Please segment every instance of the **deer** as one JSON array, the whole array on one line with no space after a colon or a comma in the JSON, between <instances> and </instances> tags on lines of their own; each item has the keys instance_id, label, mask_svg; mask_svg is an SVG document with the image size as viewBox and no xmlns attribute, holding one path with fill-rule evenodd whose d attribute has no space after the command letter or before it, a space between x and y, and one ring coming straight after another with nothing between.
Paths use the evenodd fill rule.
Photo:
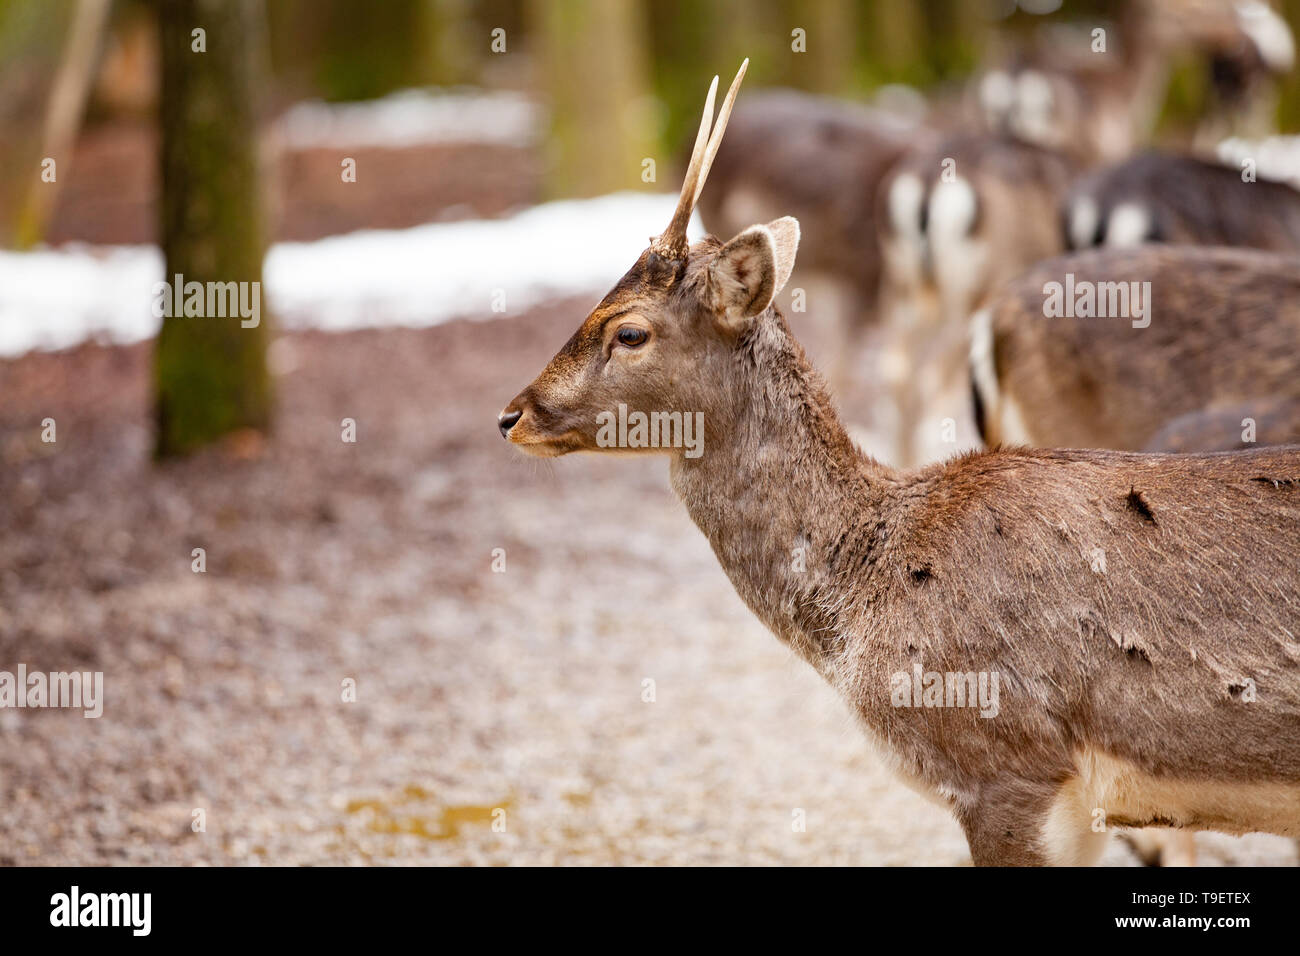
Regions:
<instances>
[{"instance_id":1,"label":"deer","mask_svg":"<svg viewBox=\"0 0 1300 956\"><path fill-rule=\"evenodd\" d=\"M1150 244L1134 249L1094 249L1044 261L1000 289L971 319L970 369L979 428L985 443L1055 444L1137 451L1225 451L1257 444L1286 444L1300 441L1300 256L1246 249ZM1093 316L1051 314L1049 290L1068 283L1074 288L1095 293Z\"/></svg>"},{"instance_id":2,"label":"deer","mask_svg":"<svg viewBox=\"0 0 1300 956\"><path fill-rule=\"evenodd\" d=\"M942 456L953 449L939 425L951 418L954 443L973 447L976 437L968 401L967 318L989 292L1033 263L1064 251L1059 224L1059 198L1078 172L1078 165L1066 153L999 135L959 133L915 149L897 163L883 182L878 199L883 271L881 297L889 334L880 370L893 395L898 417L896 462L907 465Z\"/></svg>"},{"instance_id":3,"label":"deer","mask_svg":"<svg viewBox=\"0 0 1300 956\"><path fill-rule=\"evenodd\" d=\"M1060 24L1039 29L1005 51L997 51L969 88L968 97L985 130L1038 146L1068 152L1081 166L1119 160L1130 154L1154 124L1167 81L1168 59L1164 45L1148 41L1145 16L1138 6L1129 6L1110 48L1097 52L1091 35L1095 25Z\"/></svg>"},{"instance_id":4,"label":"deer","mask_svg":"<svg viewBox=\"0 0 1300 956\"><path fill-rule=\"evenodd\" d=\"M1259 136L1272 130L1270 115L1276 105L1276 79L1292 70L1295 58L1294 39L1289 25L1262 0L1134 0L1120 8L1117 22L1101 26L1094 18L1040 27L1005 51L997 52L972 86L970 98L986 129L1042 146L1063 150L1085 165L1122 161L1153 133L1176 61L1195 63L1203 73L1208 96L1207 111L1192 136L1203 149L1230 134Z\"/></svg>"},{"instance_id":5,"label":"deer","mask_svg":"<svg viewBox=\"0 0 1300 956\"><path fill-rule=\"evenodd\" d=\"M849 438L820 375L813 369L773 300L793 272L801 228L792 217L752 225L726 241L710 236L691 244L685 233L748 66L744 61L714 119L717 77L710 86L690 163L671 219L538 375L498 414L497 429L518 451L547 458L585 451L668 455L670 483L738 593L761 622L837 690L900 777L953 812L978 866L1095 863L1111 828L1150 826L1300 834L1300 479L1300 447L1190 456L1018 448L975 451L914 470L898 470L866 456ZM675 416L700 415L703 438L694 454L666 424ZM621 417L659 415L659 441L647 441L643 424L610 434L615 408Z\"/></svg>"},{"instance_id":6,"label":"deer","mask_svg":"<svg viewBox=\"0 0 1300 956\"><path fill-rule=\"evenodd\" d=\"M1237 246L1293 252L1300 250L1300 191L1286 184L1252 176L1247 167L1236 169L1193 156L1149 151L1081 177L1071 187L1062 207L1067 248L1078 250L1098 247L1129 248L1150 242Z\"/></svg>"},{"instance_id":7,"label":"deer","mask_svg":"<svg viewBox=\"0 0 1300 956\"><path fill-rule=\"evenodd\" d=\"M1194 132L1193 142L1205 151L1227 136L1258 136L1273 132L1279 80L1295 67L1295 36L1289 24L1264 0L1146 0L1166 24L1165 29L1191 39L1204 61L1206 80L1210 95L1206 114Z\"/></svg>"},{"instance_id":8,"label":"deer","mask_svg":"<svg viewBox=\"0 0 1300 956\"><path fill-rule=\"evenodd\" d=\"M997 286L1042 259L1103 241L1125 246L1168 235L1174 241L1288 247L1294 228L1290 211L1298 197L1273 183L1236 184L1261 188L1251 195L1232 191L1233 172L1198 160L1151 154L1121 163L1154 123L1174 59L1187 53L1213 64L1234 53L1260 69L1242 68L1252 90L1264 85L1265 62L1283 70L1291 41L1288 27L1264 3L1217 0L1143 0L1123 10L1110 50L1095 47L1096 31L1067 25L1039 31L974 83L976 107L988 132L951 134L937 145L920 145L897 163L881 188L882 300L891 332L882 365L898 414L898 463L915 464L974 443L966 367L968 318ZM1118 164L1079 179L1100 160ZM1073 182L1076 189L1063 214L1058 206ZM1224 199L1205 210L1206 195ZM954 434L941 431L940 422L955 424ZM1233 200L1249 200L1237 209L1226 207Z\"/></svg>"}]
</instances>

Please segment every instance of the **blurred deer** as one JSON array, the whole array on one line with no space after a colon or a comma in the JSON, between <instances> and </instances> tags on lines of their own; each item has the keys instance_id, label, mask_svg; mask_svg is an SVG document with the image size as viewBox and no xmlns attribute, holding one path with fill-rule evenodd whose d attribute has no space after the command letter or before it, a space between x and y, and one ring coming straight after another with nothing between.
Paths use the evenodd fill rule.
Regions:
<instances>
[{"instance_id":1,"label":"blurred deer","mask_svg":"<svg viewBox=\"0 0 1300 956\"><path fill-rule=\"evenodd\" d=\"M1026 40L992 55L993 65L983 70L972 84L974 110L988 131L1049 149L1067 152L1081 166L1124 158L1150 134L1164 96L1168 72L1167 58L1156 44L1138 38L1144 31L1134 13L1127 15L1125 29L1065 23L1041 28ZM1097 28L1105 32L1097 39L1092 34Z\"/></svg>"},{"instance_id":2,"label":"blurred deer","mask_svg":"<svg viewBox=\"0 0 1300 956\"><path fill-rule=\"evenodd\" d=\"M1254 0L1136 0L1123 8L1117 23L1078 22L1040 27L1029 37L991 55L992 63L973 84L975 107L988 130L1045 147L1067 151L1083 165L1121 160L1152 135L1174 68L1180 64L1200 65L1211 95L1207 110L1194 135L1199 145L1209 147L1228 134L1257 136L1271 132L1278 78L1294 68L1294 35L1284 20L1265 3Z\"/></svg>"},{"instance_id":3,"label":"blurred deer","mask_svg":"<svg viewBox=\"0 0 1300 956\"><path fill-rule=\"evenodd\" d=\"M966 370L967 318L990 290L1039 260L1063 251L1058 212L1059 199L1078 168L1064 153L1003 137L969 133L946 138L937 145L916 150L897 163L882 185L879 200L884 271L882 294L889 331L881 372L894 394L898 417L898 462L908 465L944 456L977 443L970 406Z\"/></svg>"},{"instance_id":4,"label":"blurred deer","mask_svg":"<svg viewBox=\"0 0 1300 956\"><path fill-rule=\"evenodd\" d=\"M801 229L790 217L750 226L725 242L711 236L691 246L685 232L724 132L745 68L743 64L714 124L715 77L675 214L539 375L503 409L496 422L504 438L534 456L608 450L669 455L671 483L743 599L761 620L841 693L901 776L955 813L979 866L1095 862L1110 828L1151 826L1300 834L1300 570L1300 447L1198 456L1137 455L1106 451L994 450L907 472L882 465L858 451L773 301L793 271ZM703 444L682 447L686 416L703 427Z\"/></svg>"},{"instance_id":5,"label":"blurred deer","mask_svg":"<svg viewBox=\"0 0 1300 956\"><path fill-rule=\"evenodd\" d=\"M1212 451L1300 441L1300 257L1242 249L1149 245L1136 249L1087 251L1044 262L1000 290L972 320L971 366L982 436L987 443L1053 444L1126 450ZM1069 275L1072 288L1095 295L1093 307L1065 316L1046 308L1051 284L1064 288ZM1149 282L1138 303L1132 296Z\"/></svg>"},{"instance_id":6,"label":"blurred deer","mask_svg":"<svg viewBox=\"0 0 1300 956\"><path fill-rule=\"evenodd\" d=\"M1274 116L1278 92L1278 80L1295 67L1295 42L1293 30L1282 17L1263 0L1147 0L1153 2L1167 30L1189 37L1203 56L1211 94L1209 110L1195 131L1194 144L1206 151L1227 135L1261 136L1275 131Z\"/></svg>"},{"instance_id":7,"label":"blurred deer","mask_svg":"<svg viewBox=\"0 0 1300 956\"><path fill-rule=\"evenodd\" d=\"M1149 242L1242 246L1283 251L1300 251L1300 192L1285 184L1256 178L1249 167L1234 168L1187 156L1148 151L1121 163L1085 175L1071 187L1063 209L1068 247L1076 250L1100 246L1126 248Z\"/></svg>"}]
</instances>

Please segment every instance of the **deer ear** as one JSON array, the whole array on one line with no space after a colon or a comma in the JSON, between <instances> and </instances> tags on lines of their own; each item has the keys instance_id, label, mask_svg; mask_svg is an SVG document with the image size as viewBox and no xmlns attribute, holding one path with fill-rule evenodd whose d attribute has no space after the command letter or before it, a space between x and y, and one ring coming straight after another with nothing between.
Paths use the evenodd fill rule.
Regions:
<instances>
[{"instance_id":1,"label":"deer ear","mask_svg":"<svg viewBox=\"0 0 1300 956\"><path fill-rule=\"evenodd\" d=\"M777 279L775 293L780 293L791 276L801 235L799 224L795 218L786 216L775 220L767 224L767 228L773 237L776 251L776 265Z\"/></svg>"},{"instance_id":2,"label":"deer ear","mask_svg":"<svg viewBox=\"0 0 1300 956\"><path fill-rule=\"evenodd\" d=\"M709 285L715 310L728 324L737 324L765 310L788 279L792 270L799 237L798 223L786 216L768 225L753 225L728 242L719 252L709 266Z\"/></svg>"}]
</instances>

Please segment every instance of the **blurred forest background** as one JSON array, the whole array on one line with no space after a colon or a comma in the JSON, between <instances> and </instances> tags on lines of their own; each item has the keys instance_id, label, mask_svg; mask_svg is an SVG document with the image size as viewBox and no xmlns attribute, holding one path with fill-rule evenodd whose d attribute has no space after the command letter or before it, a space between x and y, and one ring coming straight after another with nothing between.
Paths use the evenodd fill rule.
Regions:
<instances>
[{"instance_id":1,"label":"blurred forest background","mask_svg":"<svg viewBox=\"0 0 1300 956\"><path fill-rule=\"evenodd\" d=\"M676 156L695 121L703 78L748 56L761 85L791 87L864 100L891 83L929 90L966 79L991 49L1056 19L1115 23L1125 13L1126 0L1027 0L786 0L607 0L599 3L556 0L388 0L375 4L348 0L270 0L264 5L269 70L262 103L269 116L298 100L357 101L423 86L517 90L550 106L547 164L537 198L599 194L638 184L642 156ZM25 222L21 211L30 177L14 175L39 155L48 97L78 4L72 0L0 0L0 243L25 246L50 236L43 217ZM148 0L95 1L108 28L102 57L85 62L94 72L84 108L87 126L152 118L157 108L157 7ZM1201 62L1175 66L1160 129L1172 137L1204 112L1210 84ZM1300 70L1281 80L1277 120L1282 131L1300 129ZM1300 22L1300 0L1280 0L1279 9L1290 23ZM805 30L807 55L791 55L791 31Z\"/></svg>"}]
</instances>

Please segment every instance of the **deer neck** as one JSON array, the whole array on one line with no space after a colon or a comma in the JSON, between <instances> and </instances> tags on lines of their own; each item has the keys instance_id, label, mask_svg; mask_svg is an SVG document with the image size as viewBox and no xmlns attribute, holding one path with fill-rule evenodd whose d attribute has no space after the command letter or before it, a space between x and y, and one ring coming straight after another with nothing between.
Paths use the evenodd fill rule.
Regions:
<instances>
[{"instance_id":1,"label":"deer neck","mask_svg":"<svg viewBox=\"0 0 1300 956\"><path fill-rule=\"evenodd\" d=\"M890 473L857 450L842 425L823 386L779 313L771 309L759 316L719 383L725 403L705 418L704 453L693 459L677 453L672 462L672 485L743 599L770 629L829 677L845 640L839 619L845 567L836 560L852 551L862 558L858 529L875 525L868 517L883 506Z\"/></svg>"}]
</instances>

